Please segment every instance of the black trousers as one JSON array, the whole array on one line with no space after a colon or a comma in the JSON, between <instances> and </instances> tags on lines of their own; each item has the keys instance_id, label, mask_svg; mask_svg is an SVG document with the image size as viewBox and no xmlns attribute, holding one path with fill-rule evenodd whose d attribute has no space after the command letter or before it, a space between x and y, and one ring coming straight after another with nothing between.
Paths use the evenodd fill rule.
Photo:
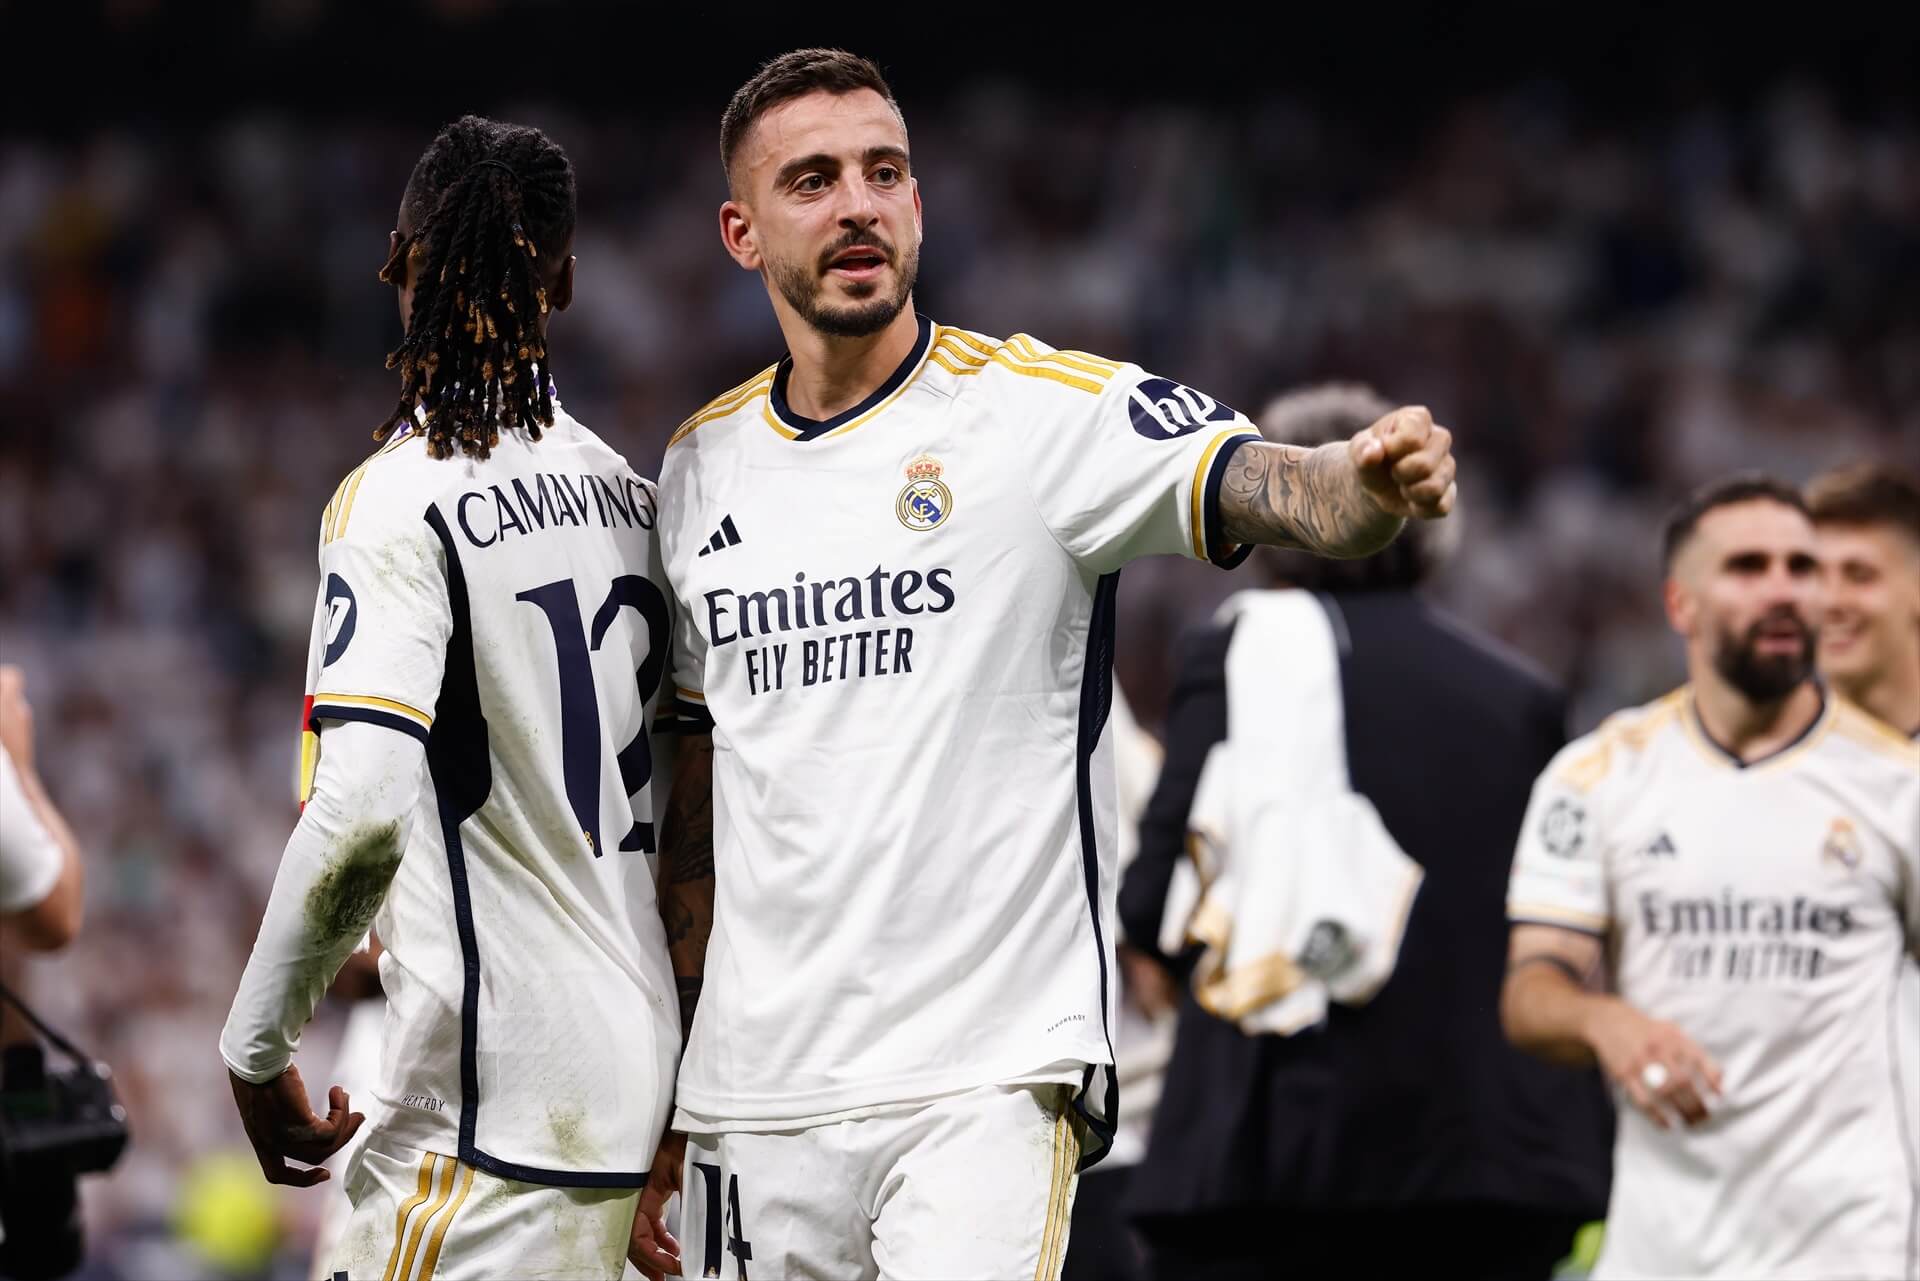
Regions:
<instances>
[{"instance_id":1,"label":"black trousers","mask_svg":"<svg viewBox=\"0 0 1920 1281\"><path fill-rule=\"evenodd\" d=\"M1148 1255L1149 1277L1221 1281L1265 1281L1269 1278L1302 1277L1466 1279L1473 1281L1544 1281L1569 1250L1584 1217L1497 1205L1464 1203L1360 1210L1301 1211L1260 1208L1144 1219L1136 1224Z\"/></svg>"},{"instance_id":2,"label":"black trousers","mask_svg":"<svg viewBox=\"0 0 1920 1281\"><path fill-rule=\"evenodd\" d=\"M1075 1194L1067 1252L1063 1266L1062 1281L1146 1281L1149 1276L1147 1256L1140 1238L1121 1215L1121 1204L1134 1167L1100 1165L1081 1177Z\"/></svg>"}]
</instances>

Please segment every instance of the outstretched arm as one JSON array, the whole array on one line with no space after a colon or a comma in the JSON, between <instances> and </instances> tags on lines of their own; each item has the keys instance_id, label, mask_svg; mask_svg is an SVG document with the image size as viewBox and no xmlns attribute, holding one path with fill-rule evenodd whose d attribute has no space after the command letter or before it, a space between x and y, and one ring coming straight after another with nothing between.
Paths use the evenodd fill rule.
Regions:
<instances>
[{"instance_id":1,"label":"outstretched arm","mask_svg":"<svg viewBox=\"0 0 1920 1281\"><path fill-rule=\"evenodd\" d=\"M1326 557L1351 558L1374 554L1392 541L1407 518L1434 519L1450 513L1455 499L1455 464L1451 454L1451 432L1433 422L1427 409L1415 407L1396 410L1348 440L1314 449L1250 441L1235 451L1220 489L1219 501L1223 532L1233 541L1301 549Z\"/></svg>"}]
</instances>

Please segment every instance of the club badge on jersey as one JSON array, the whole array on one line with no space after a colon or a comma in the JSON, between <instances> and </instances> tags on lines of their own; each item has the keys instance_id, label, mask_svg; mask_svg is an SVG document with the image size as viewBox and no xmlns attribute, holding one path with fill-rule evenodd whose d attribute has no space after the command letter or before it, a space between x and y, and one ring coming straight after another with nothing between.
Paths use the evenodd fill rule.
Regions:
<instances>
[{"instance_id":1,"label":"club badge on jersey","mask_svg":"<svg viewBox=\"0 0 1920 1281\"><path fill-rule=\"evenodd\" d=\"M919 531L930 530L943 523L951 513L953 503L952 490L940 479L945 467L940 461L926 454L921 454L910 462L906 468L907 484L900 492L896 502L896 515L907 528Z\"/></svg>"},{"instance_id":2,"label":"club badge on jersey","mask_svg":"<svg viewBox=\"0 0 1920 1281\"><path fill-rule=\"evenodd\" d=\"M1852 821L1841 815L1833 820L1822 850L1822 862L1829 862L1850 873L1859 867L1863 856L1861 844Z\"/></svg>"}]
</instances>

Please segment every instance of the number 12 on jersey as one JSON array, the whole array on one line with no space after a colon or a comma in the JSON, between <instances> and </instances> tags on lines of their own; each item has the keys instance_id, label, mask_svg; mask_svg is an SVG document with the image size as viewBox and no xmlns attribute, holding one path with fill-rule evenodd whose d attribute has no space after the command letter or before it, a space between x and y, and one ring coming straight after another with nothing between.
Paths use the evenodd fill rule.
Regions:
<instances>
[{"instance_id":1,"label":"number 12 on jersey","mask_svg":"<svg viewBox=\"0 0 1920 1281\"><path fill-rule=\"evenodd\" d=\"M665 670L669 610L662 591L644 576L618 576L594 615L590 634L584 627L574 580L562 579L519 593L515 599L540 609L552 632L558 665L563 769L569 803L596 859L604 854L600 828L601 721L590 654L599 651L622 608L632 607L650 629L647 653L636 674L641 707L654 696ZM651 752L644 712L637 732L616 757L626 795L631 799L650 783L652 772ZM636 820L618 844L620 852L655 852L654 825L649 819Z\"/></svg>"}]
</instances>

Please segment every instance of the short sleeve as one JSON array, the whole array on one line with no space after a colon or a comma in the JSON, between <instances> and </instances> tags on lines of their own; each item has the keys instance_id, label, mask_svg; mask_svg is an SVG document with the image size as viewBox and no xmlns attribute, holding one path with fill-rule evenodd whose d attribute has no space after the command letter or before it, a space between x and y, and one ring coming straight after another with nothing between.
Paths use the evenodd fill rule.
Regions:
<instances>
[{"instance_id":1,"label":"short sleeve","mask_svg":"<svg viewBox=\"0 0 1920 1281\"><path fill-rule=\"evenodd\" d=\"M1536 780L1517 846L1509 885L1508 914L1512 922L1556 926L1604 937L1611 924L1605 835L1596 793L1573 785L1560 767L1574 748L1569 748Z\"/></svg>"},{"instance_id":2,"label":"short sleeve","mask_svg":"<svg viewBox=\"0 0 1920 1281\"><path fill-rule=\"evenodd\" d=\"M425 502L409 514L405 507L376 505L373 494L363 492L350 522L324 529L320 554L321 585L314 632L307 725L314 730L324 720L368 722L428 740L440 691L453 618L444 549L425 517Z\"/></svg>"},{"instance_id":3,"label":"short sleeve","mask_svg":"<svg viewBox=\"0 0 1920 1281\"><path fill-rule=\"evenodd\" d=\"M703 733L712 728L712 718L708 711L704 689L704 670L708 643L696 623L693 611L682 604L676 609L672 637L672 653L669 675L672 685L662 703L683 732Z\"/></svg>"},{"instance_id":4,"label":"short sleeve","mask_svg":"<svg viewBox=\"0 0 1920 1281\"><path fill-rule=\"evenodd\" d=\"M1006 418L1018 424L1032 496L1045 524L1070 555L1097 573L1111 572L1135 557L1177 553L1231 568L1251 549L1226 543L1219 526L1218 494L1229 460L1239 445L1260 437L1250 420L1215 398L1139 368L1077 353L1057 351L1019 335L1006 343L994 364L1005 394L1014 401Z\"/></svg>"}]
</instances>

